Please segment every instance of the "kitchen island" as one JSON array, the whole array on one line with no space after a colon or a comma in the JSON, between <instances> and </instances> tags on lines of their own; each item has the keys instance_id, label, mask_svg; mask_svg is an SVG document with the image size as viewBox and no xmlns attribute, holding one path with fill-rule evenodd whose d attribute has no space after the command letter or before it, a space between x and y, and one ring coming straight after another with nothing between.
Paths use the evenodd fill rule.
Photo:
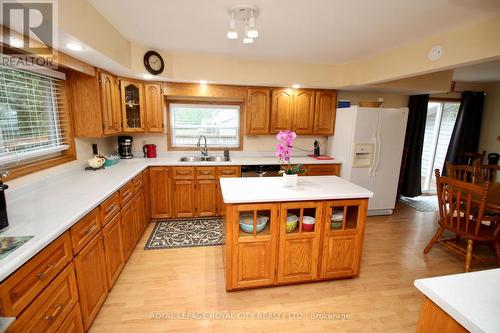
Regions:
<instances>
[{"instance_id":1,"label":"kitchen island","mask_svg":"<svg viewBox=\"0 0 500 333\"><path fill-rule=\"evenodd\" d=\"M224 252L226 287L228 291L269 286L353 277L359 274L368 199L374 196L372 192L336 176L315 176L311 177L300 177L298 187L286 187L282 177L254 178L225 178L220 180L223 199L225 206L225 241Z\"/></svg>"}]
</instances>

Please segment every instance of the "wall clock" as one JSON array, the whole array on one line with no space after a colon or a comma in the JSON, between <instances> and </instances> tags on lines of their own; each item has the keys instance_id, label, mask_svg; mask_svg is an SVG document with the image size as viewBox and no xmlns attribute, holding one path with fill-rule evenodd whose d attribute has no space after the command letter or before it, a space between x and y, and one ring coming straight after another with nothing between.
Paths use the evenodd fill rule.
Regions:
<instances>
[{"instance_id":1,"label":"wall clock","mask_svg":"<svg viewBox=\"0 0 500 333\"><path fill-rule=\"evenodd\" d=\"M165 65L163 60L159 53L155 51L149 51L145 53L144 58L144 65L147 71L153 75L157 75L163 72Z\"/></svg>"}]
</instances>

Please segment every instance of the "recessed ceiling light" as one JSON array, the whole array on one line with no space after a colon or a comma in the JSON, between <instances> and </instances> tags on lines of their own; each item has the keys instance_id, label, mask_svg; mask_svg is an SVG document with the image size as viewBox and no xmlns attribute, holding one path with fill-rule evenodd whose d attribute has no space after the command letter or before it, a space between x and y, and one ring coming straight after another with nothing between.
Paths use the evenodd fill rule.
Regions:
<instances>
[{"instance_id":1,"label":"recessed ceiling light","mask_svg":"<svg viewBox=\"0 0 500 333\"><path fill-rule=\"evenodd\" d=\"M243 39L243 43L246 44L250 44L254 42L254 40L255 39L246 37Z\"/></svg>"},{"instance_id":2,"label":"recessed ceiling light","mask_svg":"<svg viewBox=\"0 0 500 333\"><path fill-rule=\"evenodd\" d=\"M153 78L153 75L146 73L142 75L144 79L149 80Z\"/></svg>"},{"instance_id":3,"label":"recessed ceiling light","mask_svg":"<svg viewBox=\"0 0 500 333\"><path fill-rule=\"evenodd\" d=\"M198 82L202 85L206 85L207 83L207 81L205 80L201 80Z\"/></svg>"},{"instance_id":4,"label":"recessed ceiling light","mask_svg":"<svg viewBox=\"0 0 500 333\"><path fill-rule=\"evenodd\" d=\"M298 84L293 84L292 87L294 89L299 89L300 87L300 85Z\"/></svg>"},{"instance_id":5,"label":"recessed ceiling light","mask_svg":"<svg viewBox=\"0 0 500 333\"><path fill-rule=\"evenodd\" d=\"M77 43L67 43L65 46L69 49L73 51L82 51L83 49L82 45Z\"/></svg>"}]
</instances>

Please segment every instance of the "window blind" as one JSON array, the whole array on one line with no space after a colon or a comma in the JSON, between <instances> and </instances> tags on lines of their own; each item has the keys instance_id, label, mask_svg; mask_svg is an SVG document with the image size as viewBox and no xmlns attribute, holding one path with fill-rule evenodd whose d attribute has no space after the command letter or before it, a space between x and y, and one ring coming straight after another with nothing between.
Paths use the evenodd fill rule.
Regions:
<instances>
[{"instance_id":1,"label":"window blind","mask_svg":"<svg viewBox=\"0 0 500 333\"><path fill-rule=\"evenodd\" d=\"M69 148L68 137L70 126L66 113L61 112L65 103L62 80L32 72L12 68L0 65L0 165L21 164L28 161L61 152Z\"/></svg>"},{"instance_id":2,"label":"window blind","mask_svg":"<svg viewBox=\"0 0 500 333\"><path fill-rule=\"evenodd\" d=\"M170 129L172 146L177 147L195 147L201 134L207 137L207 146L224 148L227 147L239 147L240 123L240 110L238 105L193 104L170 104Z\"/></svg>"}]
</instances>

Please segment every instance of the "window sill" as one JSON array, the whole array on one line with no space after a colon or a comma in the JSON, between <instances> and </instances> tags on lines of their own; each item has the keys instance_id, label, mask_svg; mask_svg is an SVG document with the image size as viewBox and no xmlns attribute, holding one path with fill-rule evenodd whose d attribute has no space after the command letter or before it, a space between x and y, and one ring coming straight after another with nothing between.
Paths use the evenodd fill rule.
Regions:
<instances>
[{"instance_id":1,"label":"window sill","mask_svg":"<svg viewBox=\"0 0 500 333\"><path fill-rule=\"evenodd\" d=\"M8 168L9 173L8 177L4 178L3 182L15 179L29 174L53 167L59 165L70 162L76 159L75 154L70 154L68 155L63 155L32 163L27 164L12 168Z\"/></svg>"}]
</instances>

